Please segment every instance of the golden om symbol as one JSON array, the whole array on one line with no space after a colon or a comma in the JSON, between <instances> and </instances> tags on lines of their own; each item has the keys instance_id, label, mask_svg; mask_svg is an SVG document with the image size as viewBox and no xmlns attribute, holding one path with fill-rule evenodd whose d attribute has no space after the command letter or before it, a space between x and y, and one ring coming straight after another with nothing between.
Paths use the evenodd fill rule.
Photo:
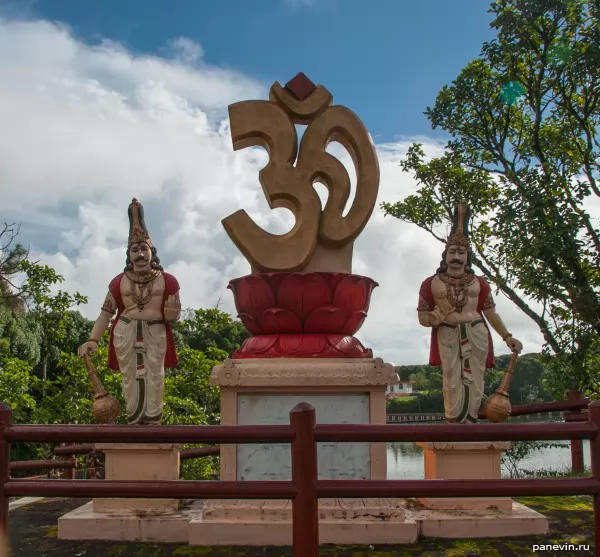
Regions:
<instances>
[{"instance_id":1,"label":"golden om symbol","mask_svg":"<svg viewBox=\"0 0 600 557\"><path fill-rule=\"evenodd\" d=\"M315 87L302 73L283 87L276 82L271 88L269 101L244 101L229 106L232 141L235 150L253 146L263 146L269 154L269 163L259 172L259 179L270 208L288 208L295 216L295 225L288 233L281 235L272 234L259 227L244 210L239 210L222 220L226 232L251 264L253 271L267 272L280 271L300 271L306 268L318 249L338 250L352 243L365 227L375 206L379 183L379 166L374 146L364 125L352 111L343 106L331 106L332 96L323 86ZM357 180L355 199L346 216L342 215L350 194L350 178L344 165L325 150L332 140L341 143L350 154L356 168ZM323 182L329 193L325 207L321 209L321 200L312 185L317 181ZM306 98L295 94L293 86L298 81L311 91ZM308 124L299 148L295 123Z\"/></svg>"}]
</instances>

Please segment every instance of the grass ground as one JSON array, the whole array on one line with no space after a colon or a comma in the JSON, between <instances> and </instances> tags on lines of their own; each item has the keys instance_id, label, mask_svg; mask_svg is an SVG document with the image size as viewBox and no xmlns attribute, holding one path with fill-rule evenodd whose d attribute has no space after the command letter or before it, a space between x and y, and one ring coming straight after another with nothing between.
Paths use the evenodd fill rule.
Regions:
<instances>
[{"instance_id":1,"label":"grass ground","mask_svg":"<svg viewBox=\"0 0 600 557\"><path fill-rule=\"evenodd\" d=\"M504 539L456 540L424 539L417 544L396 546L321 546L321 557L518 557L535 555L580 557L594 554L593 537L593 515L590 497L548 497L544 498L521 498L520 501L547 516L550 521L550 534L543 538L532 536ZM10 533L13 557L198 557L202 556L221 557L291 557L291 548L209 547L191 547L186 545L138 543L86 542L63 541L57 539L57 521L59 516L85 503L82 499L47 499L10 511ZM589 551L562 549L535 553L531 550L534 544L589 544Z\"/></svg>"}]
</instances>

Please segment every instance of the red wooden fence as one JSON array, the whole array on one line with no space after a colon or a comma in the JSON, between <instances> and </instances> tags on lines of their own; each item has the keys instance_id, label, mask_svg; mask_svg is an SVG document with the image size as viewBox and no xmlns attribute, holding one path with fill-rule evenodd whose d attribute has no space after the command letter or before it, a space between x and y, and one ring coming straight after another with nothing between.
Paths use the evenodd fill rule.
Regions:
<instances>
[{"instance_id":1,"label":"red wooden fence","mask_svg":"<svg viewBox=\"0 0 600 557\"><path fill-rule=\"evenodd\" d=\"M581 391L569 391L567 400L519 405L512 407L511 416L521 416L560 411L565 412L564 417L566 422L577 421L587 421L587 408L590 402L589 398L581 398ZM68 456L73 458L67 459L24 461L10 461L10 471L53 469L63 469L62 479L75 479L74 472L78 462L72 457L82 454L89 454L94 452L94 446L90 444L77 445L72 443L68 443L62 446L56 446L53 453L57 456ZM570 442L571 456L571 472L579 474L584 473L584 461L582 440L573 438ZM220 446L213 446L183 450L180 454L180 460L210 456L218 456L220 452ZM478 415L481 420L486 419L482 410ZM388 416L395 416L403 414L388 414ZM401 420L395 423L403 423ZM585 414L582 410L586 410Z\"/></svg>"},{"instance_id":2,"label":"red wooden fence","mask_svg":"<svg viewBox=\"0 0 600 557\"><path fill-rule=\"evenodd\" d=\"M293 557L317 557L319 552L318 531L318 498L353 498L474 497L568 495L593 495L595 555L600 556L600 400L589 405L588 421L565 423L408 425L401 427L390 425L315 425L315 410L305 402L297 405L290 414L290 426L162 426L76 425L11 425L11 409L0 404L0 536L8 531L8 501L10 496L125 497L155 498L292 499L293 517ZM62 441L83 442L225 443L229 444L292 443L292 481L118 481L96 480L37 480L9 478L10 442L58 442ZM587 478L464 480L317 480L317 459L316 442L356 442L417 441L440 442L544 440L568 440L589 438L592 476Z\"/></svg>"}]
</instances>

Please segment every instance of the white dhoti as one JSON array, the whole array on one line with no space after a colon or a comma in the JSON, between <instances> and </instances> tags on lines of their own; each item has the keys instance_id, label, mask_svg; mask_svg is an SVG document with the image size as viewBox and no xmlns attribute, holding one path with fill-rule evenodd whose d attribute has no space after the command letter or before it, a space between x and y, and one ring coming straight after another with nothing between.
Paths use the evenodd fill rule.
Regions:
<instances>
[{"instance_id":1,"label":"white dhoti","mask_svg":"<svg viewBox=\"0 0 600 557\"><path fill-rule=\"evenodd\" d=\"M129 424L142 423L157 423L161 422L164 388L164 378L165 372L164 363L167 345L166 329L163 321L150 321L134 320L121 316L115 325L113 339L115 351L122 377L122 390L126 405Z\"/></svg>"},{"instance_id":2,"label":"white dhoti","mask_svg":"<svg viewBox=\"0 0 600 557\"><path fill-rule=\"evenodd\" d=\"M442 323L438 329L438 344L443 374L443 389L445 413L446 420L450 422L476 422L484 392L484 376L489 346L488 331L482 319L478 319L468 323Z\"/></svg>"}]
</instances>

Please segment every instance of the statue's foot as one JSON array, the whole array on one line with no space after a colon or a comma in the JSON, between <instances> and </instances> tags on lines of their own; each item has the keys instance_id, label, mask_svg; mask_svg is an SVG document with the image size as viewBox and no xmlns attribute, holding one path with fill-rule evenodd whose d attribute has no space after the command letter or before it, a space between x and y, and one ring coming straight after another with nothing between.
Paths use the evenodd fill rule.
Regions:
<instances>
[{"instance_id":1,"label":"statue's foot","mask_svg":"<svg viewBox=\"0 0 600 557\"><path fill-rule=\"evenodd\" d=\"M162 415L162 411L159 415L155 416L151 416L143 415L134 420L129 419L128 422L129 425L159 425L161 424L163 413Z\"/></svg>"},{"instance_id":2,"label":"statue's foot","mask_svg":"<svg viewBox=\"0 0 600 557\"><path fill-rule=\"evenodd\" d=\"M141 423L145 425L160 425L162 420L162 413L159 415L154 417L146 416L143 417Z\"/></svg>"},{"instance_id":3,"label":"statue's foot","mask_svg":"<svg viewBox=\"0 0 600 557\"><path fill-rule=\"evenodd\" d=\"M470 416L466 416L462 421L458 421L457 419L451 418L445 418L446 423L453 424L457 423L464 424L469 424L469 423L473 424L477 424L478 420Z\"/></svg>"}]
</instances>

